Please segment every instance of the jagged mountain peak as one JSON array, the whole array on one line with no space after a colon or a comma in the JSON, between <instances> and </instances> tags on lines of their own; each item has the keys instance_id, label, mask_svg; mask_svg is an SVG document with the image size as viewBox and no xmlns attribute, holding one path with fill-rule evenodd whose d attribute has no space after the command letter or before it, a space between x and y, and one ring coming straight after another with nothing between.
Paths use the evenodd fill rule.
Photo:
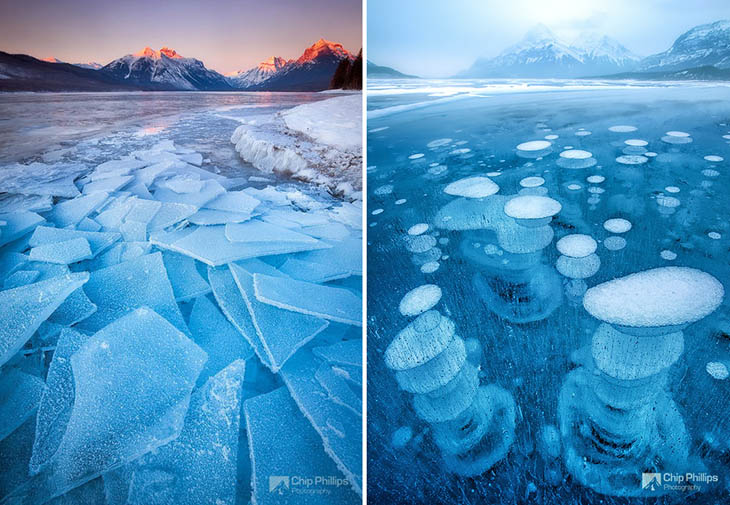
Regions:
<instances>
[{"instance_id":1,"label":"jagged mountain peak","mask_svg":"<svg viewBox=\"0 0 730 505\"><path fill-rule=\"evenodd\" d=\"M730 69L730 20L720 20L714 22L696 26L690 29L679 36L668 50L648 57L642 63L642 70L649 71L672 71L709 66L713 66L720 69Z\"/></svg>"},{"instance_id":2,"label":"jagged mountain peak","mask_svg":"<svg viewBox=\"0 0 730 505\"><path fill-rule=\"evenodd\" d=\"M163 47L158 51L154 50L148 46L143 49L133 54L133 56L138 58L142 57L156 59L160 59L163 55L168 58L175 59L182 59L184 58L173 49L167 47Z\"/></svg>"},{"instance_id":3,"label":"jagged mountain peak","mask_svg":"<svg viewBox=\"0 0 730 505\"><path fill-rule=\"evenodd\" d=\"M641 58L632 52L615 39L604 34L593 32L583 32L572 42L571 46L575 51L582 54L584 59L597 58L607 58L619 61L637 61Z\"/></svg>"},{"instance_id":4,"label":"jagged mountain peak","mask_svg":"<svg viewBox=\"0 0 730 505\"><path fill-rule=\"evenodd\" d=\"M300 64L310 62L323 56L328 55L332 55L338 59L347 58L353 59L355 57L341 45L343 44L330 41L323 38L320 38L319 40L305 50L301 56L295 61Z\"/></svg>"}]
</instances>

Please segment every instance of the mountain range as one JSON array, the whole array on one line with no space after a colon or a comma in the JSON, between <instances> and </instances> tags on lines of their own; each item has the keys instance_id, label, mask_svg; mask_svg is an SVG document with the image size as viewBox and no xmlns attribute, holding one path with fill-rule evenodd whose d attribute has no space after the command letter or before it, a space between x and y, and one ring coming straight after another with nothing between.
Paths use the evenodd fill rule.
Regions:
<instances>
[{"instance_id":1,"label":"mountain range","mask_svg":"<svg viewBox=\"0 0 730 505\"><path fill-rule=\"evenodd\" d=\"M730 21L718 21L713 23L697 26L680 35L668 50L645 58L637 56L617 41L605 35L593 33L585 33L570 43L561 40L545 26L540 24L531 29L520 42L506 49L494 58L480 58L468 69L458 74L457 77L472 78L558 78L603 77L647 79L726 79L730 65Z\"/></svg>"},{"instance_id":2,"label":"mountain range","mask_svg":"<svg viewBox=\"0 0 730 505\"><path fill-rule=\"evenodd\" d=\"M304 51L299 58L287 61L280 57L273 57L253 68L226 76L205 67L204 63L198 59L184 57L171 48L164 47L158 50L147 47L136 53L123 56L103 66L96 64L69 64L54 58L38 59L25 55L16 55L0 52L0 91L71 91L135 89L139 90L192 91L320 91L328 88L337 67L345 58L354 62L354 56L338 43L321 39Z\"/></svg>"}]
</instances>

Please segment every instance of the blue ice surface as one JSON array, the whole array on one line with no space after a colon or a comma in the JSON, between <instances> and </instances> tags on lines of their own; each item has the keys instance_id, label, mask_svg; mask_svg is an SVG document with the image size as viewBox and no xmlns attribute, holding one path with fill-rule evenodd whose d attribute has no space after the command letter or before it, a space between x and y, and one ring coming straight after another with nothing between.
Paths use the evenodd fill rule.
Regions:
<instances>
[{"instance_id":1,"label":"blue ice surface","mask_svg":"<svg viewBox=\"0 0 730 505\"><path fill-rule=\"evenodd\" d=\"M38 177L38 188L45 192L65 191L56 198L0 194L0 298L10 315L0 320L0 383L14 385L0 393L0 503L74 505L83 504L251 503L252 461L242 403L281 388L304 429L287 432L290 444L314 448L314 466L350 489L310 419L302 415L284 385L281 368L301 352L317 361L316 375L324 386L316 394L325 395L344 409L355 408L362 367L352 362L353 350L336 344L360 335L356 327L263 303L254 296L252 273L288 278L281 269L288 259L314 251L338 250L299 267L290 262L286 271L302 279L302 269L320 270L311 279L360 294L360 283L350 277L361 272L360 255L351 244L360 240L360 203L336 199L312 185L270 177L264 182L249 165L229 166L224 154L236 121L205 113L187 116L205 124L222 123L224 136L217 129L210 139L220 151L207 154L224 163L219 167L201 154L154 135L128 137L82 142L66 151L82 160L63 180L42 180L47 174L56 177L65 165L55 165ZM312 356L306 348L328 349L334 344L344 363ZM272 453L255 452L259 462L276 455ZM238 178L214 173L220 170L229 174L252 173ZM199 142L197 126L187 142ZM359 444L361 432L347 435ZM346 490L345 495L359 501L357 494Z\"/></svg>"},{"instance_id":2,"label":"blue ice surface","mask_svg":"<svg viewBox=\"0 0 730 505\"><path fill-rule=\"evenodd\" d=\"M246 400L244 406L247 431L252 463L253 501L259 505L273 505L282 503L325 504L358 504L362 499L353 491L350 484L334 463L324 453L321 439L299 410L285 388L280 388L275 391Z\"/></svg>"},{"instance_id":3,"label":"blue ice surface","mask_svg":"<svg viewBox=\"0 0 730 505\"><path fill-rule=\"evenodd\" d=\"M472 282L476 273L488 270L479 261L487 244L496 244L495 233L480 231L451 231L449 224L457 220L485 229L492 198L462 200L442 192L448 183L472 176L488 176L501 187L497 196L517 194L525 177L542 176L549 195L564 206L551 224L556 236L542 253L542 263L552 267L560 255L554 243L566 234L581 233L597 239L601 270L587 281L589 287L617 277L660 266L689 266L709 272L729 288L728 243L726 202L729 189L730 90L709 83L628 85L612 80L613 90L585 83L589 89L573 90L558 80L539 93L522 81L506 81L524 92L496 93L489 87L502 84L484 80L409 82L378 81L382 94L369 96L368 107L376 114L368 121L368 209L384 211L368 217L368 459L368 499L374 503L533 503L543 505L591 503L640 505L647 499L601 495L571 478L561 461L542 456L540 430L558 423L557 399L568 372L576 366L577 351L587 346L599 322L566 300L545 320L527 324L512 323L499 315ZM523 418L517 422L515 443L507 457L482 475L464 479L449 472L431 439L430 426L416 417L412 404L413 395L401 391L381 356L394 337L413 320L399 314L397 306L406 291L430 282L443 288L442 302L461 337L480 341L481 384L498 384L512 393ZM725 484L702 486L699 493L670 492L656 503L725 503L730 469L726 459L730 429L727 419L728 380L713 379L705 369L708 362L728 359L728 296L723 306L710 316L685 330L685 354L670 371L668 389L672 391L692 440L690 450ZM439 270L424 274L404 244L408 229L425 222L440 249ZM623 236L628 244L622 251L611 251L602 244L610 234L602 227L606 219L626 218L635 226ZM587 169L567 169L556 166L557 155L568 146L590 152L599 163ZM655 156L639 167L616 163L630 139L644 139ZM553 134L553 152L542 159L519 158L514 148L522 142L541 139ZM657 194L674 195L682 202L673 215L660 214ZM694 142L680 145L666 143L660 138L672 129L690 133ZM453 101L434 101L440 89L470 88ZM504 289L510 274L501 272L495 287L507 301L520 294ZM404 426L415 434L402 446L391 443ZM638 130L627 133L611 132L609 126L633 124ZM585 179L592 175L602 175L606 181L593 185ZM724 162L709 162L703 157L711 153L724 157ZM598 200L592 198L591 185L604 189ZM715 242L706 235L714 229L723 236ZM427 146L436 139L452 139L443 145ZM398 94L402 85L414 89L412 93ZM592 135L574 135L583 127ZM408 159L413 153L425 154L417 160ZM470 148L469 153L453 153L460 148ZM452 217L437 223L436 215Z\"/></svg>"}]
</instances>

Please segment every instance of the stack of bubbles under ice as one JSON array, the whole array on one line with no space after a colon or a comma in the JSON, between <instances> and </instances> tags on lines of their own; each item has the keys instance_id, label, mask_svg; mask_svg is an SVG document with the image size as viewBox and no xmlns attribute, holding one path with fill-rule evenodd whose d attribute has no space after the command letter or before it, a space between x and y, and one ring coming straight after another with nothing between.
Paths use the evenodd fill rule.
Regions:
<instances>
[{"instance_id":1,"label":"stack of bubbles under ice","mask_svg":"<svg viewBox=\"0 0 730 505\"><path fill-rule=\"evenodd\" d=\"M481 347L476 339L470 339L466 342L457 334L453 321L433 308L441 299L441 288L432 284L425 284L407 293L400 303L400 311L403 316L418 316L395 337L384 353L386 365L392 370L401 389L413 394L413 407L418 417L432 425L434 441L441 451L443 459L449 469L458 474L470 476L482 474L507 455L514 439L516 410L512 394L495 385L480 385L479 371L481 359Z\"/></svg>"},{"instance_id":2,"label":"stack of bubbles under ice","mask_svg":"<svg viewBox=\"0 0 730 505\"><path fill-rule=\"evenodd\" d=\"M549 223L562 207L558 201L544 195L544 191L530 191L516 195L498 195L499 186L488 178L479 176L465 179L449 184L444 191L448 194L462 197L452 201L439 210L434 222L438 228L465 232L460 248L461 254L474 265L473 283L475 290L484 301L486 307L500 317L512 322L523 323L540 320L549 316L562 302L562 288L559 277L553 268L543 261L543 250L550 245L555 234ZM529 180L528 187L541 182Z\"/></svg>"},{"instance_id":3,"label":"stack of bubbles under ice","mask_svg":"<svg viewBox=\"0 0 730 505\"><path fill-rule=\"evenodd\" d=\"M591 315L602 322L593 335L590 350L580 367L569 373L561 390L558 408L566 467L579 482L603 494L622 496L656 495L667 491L666 487L638 486L638 477L643 473L672 473L701 472L704 467L698 456L690 453L690 438L681 415L667 387L669 370L685 351L683 329L713 312L722 302L725 293L722 284L712 276L699 270L685 267L664 267L640 272L600 284L586 291L582 304Z\"/></svg>"},{"instance_id":4,"label":"stack of bubbles under ice","mask_svg":"<svg viewBox=\"0 0 730 505\"><path fill-rule=\"evenodd\" d=\"M200 168L203 156L166 141L122 159L105 162L77 181L70 176L45 185L30 185L0 204L0 274L2 279L0 337L0 503L46 504L57 497L65 503L124 504L266 504L279 495L270 492L270 475L323 476L327 493L312 495L310 503L359 503L361 490L361 204L309 196L297 190L254 189L244 180L227 178Z\"/></svg>"}]
</instances>

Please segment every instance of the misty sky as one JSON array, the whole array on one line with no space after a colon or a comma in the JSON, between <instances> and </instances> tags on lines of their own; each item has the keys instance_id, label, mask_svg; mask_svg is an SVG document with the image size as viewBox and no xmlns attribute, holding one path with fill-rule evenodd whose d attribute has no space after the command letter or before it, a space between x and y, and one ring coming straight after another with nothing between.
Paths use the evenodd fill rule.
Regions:
<instances>
[{"instance_id":1,"label":"misty sky","mask_svg":"<svg viewBox=\"0 0 730 505\"><path fill-rule=\"evenodd\" d=\"M322 38L342 43L349 51L357 52L362 46L362 8L360 0L178 0L174 1L114 0L5 0L0 8L0 50L11 53L25 53L39 58L52 57L71 63L95 61L103 64L127 54L136 52L147 46L157 49L168 45L183 56L201 59L209 67L223 73L249 68L274 55L288 59L300 56L304 49Z\"/></svg>"},{"instance_id":2,"label":"misty sky","mask_svg":"<svg viewBox=\"0 0 730 505\"><path fill-rule=\"evenodd\" d=\"M570 43L581 31L593 31L609 35L637 54L644 56L666 50L680 34L697 25L730 18L730 0L457 0L453 1L431 0L368 0L367 57L376 64L391 66L403 72L428 77L450 76L469 67L477 57L494 57L505 48L519 41L530 28L541 21L559 37Z\"/></svg>"}]
</instances>

